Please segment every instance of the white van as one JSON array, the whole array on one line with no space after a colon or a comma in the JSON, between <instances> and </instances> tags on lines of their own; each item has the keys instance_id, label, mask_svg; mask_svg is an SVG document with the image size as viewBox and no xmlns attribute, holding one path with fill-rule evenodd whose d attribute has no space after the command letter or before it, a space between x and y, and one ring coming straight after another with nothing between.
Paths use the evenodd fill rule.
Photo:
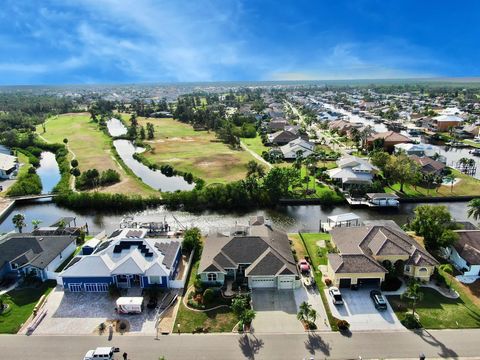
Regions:
<instances>
[{"instance_id":1,"label":"white van","mask_svg":"<svg viewBox=\"0 0 480 360\"><path fill-rule=\"evenodd\" d=\"M118 352L116 348L112 347L98 347L94 350L89 350L84 357L84 360L113 360L114 358L114 352Z\"/></svg>"}]
</instances>

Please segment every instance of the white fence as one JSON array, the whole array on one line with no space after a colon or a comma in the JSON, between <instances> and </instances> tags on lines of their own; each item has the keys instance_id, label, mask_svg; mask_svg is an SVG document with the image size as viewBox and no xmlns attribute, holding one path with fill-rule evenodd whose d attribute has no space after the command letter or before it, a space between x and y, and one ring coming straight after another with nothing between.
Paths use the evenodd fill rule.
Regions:
<instances>
[{"instance_id":1,"label":"white fence","mask_svg":"<svg viewBox=\"0 0 480 360\"><path fill-rule=\"evenodd\" d=\"M184 268L184 273L182 279L178 280L170 280L169 283L169 287L172 289L183 289L186 283L192 263L194 252L192 251L189 258L185 270Z\"/></svg>"}]
</instances>

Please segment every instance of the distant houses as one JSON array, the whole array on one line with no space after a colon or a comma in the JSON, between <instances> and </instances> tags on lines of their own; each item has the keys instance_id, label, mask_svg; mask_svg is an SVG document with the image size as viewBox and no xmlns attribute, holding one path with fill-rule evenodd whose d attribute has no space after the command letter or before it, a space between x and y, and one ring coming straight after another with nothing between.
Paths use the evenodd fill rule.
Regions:
<instances>
[{"instance_id":1,"label":"distant houses","mask_svg":"<svg viewBox=\"0 0 480 360\"><path fill-rule=\"evenodd\" d=\"M307 157L314 153L315 146L314 144L300 138L298 138L291 141L287 144L280 147L280 150L285 160L296 160L297 156L301 152L302 157Z\"/></svg>"},{"instance_id":2,"label":"distant houses","mask_svg":"<svg viewBox=\"0 0 480 360\"><path fill-rule=\"evenodd\" d=\"M408 137L399 133L392 131L383 132L374 134L367 138L366 142L367 148L372 148L377 140L382 141L384 150L389 151L393 151L395 145L403 143L409 143L413 141Z\"/></svg>"},{"instance_id":3,"label":"distant houses","mask_svg":"<svg viewBox=\"0 0 480 360\"><path fill-rule=\"evenodd\" d=\"M0 153L0 179L10 179L14 178L17 174L19 167L18 158L15 156L8 155L6 154Z\"/></svg>"},{"instance_id":4,"label":"distant houses","mask_svg":"<svg viewBox=\"0 0 480 360\"><path fill-rule=\"evenodd\" d=\"M454 115L440 115L431 119L430 125L430 129L433 131L440 132L446 132L452 127L460 126L463 122L465 120L458 116Z\"/></svg>"}]
</instances>

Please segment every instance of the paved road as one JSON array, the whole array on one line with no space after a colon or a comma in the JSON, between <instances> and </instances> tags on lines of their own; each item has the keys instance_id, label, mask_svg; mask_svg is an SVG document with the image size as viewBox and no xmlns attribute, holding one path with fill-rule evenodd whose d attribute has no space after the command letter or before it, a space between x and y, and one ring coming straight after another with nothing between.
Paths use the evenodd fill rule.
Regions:
<instances>
[{"instance_id":1,"label":"paved road","mask_svg":"<svg viewBox=\"0 0 480 360\"><path fill-rule=\"evenodd\" d=\"M380 358L418 358L419 353L424 353L428 359L439 358L470 357L480 356L480 346L478 342L480 330L465 330L461 331L445 330L416 333L406 332L359 332L347 337L337 333L327 333L292 335L285 334L279 335L270 334L254 335L172 335L160 337L158 341L149 336L115 336L110 342L106 336L32 336L8 335L0 336L1 359L30 360L46 359L81 360L87 350L99 346L116 346L128 353L131 360L156 360L163 355L167 360L190 359L302 359L307 358L322 359L326 358L339 359L357 359L361 355L363 359Z\"/></svg>"}]
</instances>

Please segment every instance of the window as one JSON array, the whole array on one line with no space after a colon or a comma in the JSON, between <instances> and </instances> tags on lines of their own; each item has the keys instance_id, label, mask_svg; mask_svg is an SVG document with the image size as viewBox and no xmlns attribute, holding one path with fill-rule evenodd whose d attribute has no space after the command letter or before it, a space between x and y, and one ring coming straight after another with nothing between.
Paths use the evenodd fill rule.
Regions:
<instances>
[{"instance_id":1,"label":"window","mask_svg":"<svg viewBox=\"0 0 480 360\"><path fill-rule=\"evenodd\" d=\"M410 266L409 265L405 265L405 269L404 267L405 272L410 272Z\"/></svg>"},{"instance_id":2,"label":"window","mask_svg":"<svg viewBox=\"0 0 480 360\"><path fill-rule=\"evenodd\" d=\"M18 268L18 264L14 263L11 263L11 267L13 271L14 270Z\"/></svg>"},{"instance_id":3,"label":"window","mask_svg":"<svg viewBox=\"0 0 480 360\"><path fill-rule=\"evenodd\" d=\"M427 268L423 267L418 270L421 272L426 272L429 270Z\"/></svg>"},{"instance_id":4,"label":"window","mask_svg":"<svg viewBox=\"0 0 480 360\"><path fill-rule=\"evenodd\" d=\"M208 273L207 275L207 279L209 282L213 282L217 281L217 274L215 273Z\"/></svg>"},{"instance_id":5,"label":"window","mask_svg":"<svg viewBox=\"0 0 480 360\"><path fill-rule=\"evenodd\" d=\"M161 284L161 277L159 276L150 276L149 279L149 283L152 284Z\"/></svg>"}]
</instances>

